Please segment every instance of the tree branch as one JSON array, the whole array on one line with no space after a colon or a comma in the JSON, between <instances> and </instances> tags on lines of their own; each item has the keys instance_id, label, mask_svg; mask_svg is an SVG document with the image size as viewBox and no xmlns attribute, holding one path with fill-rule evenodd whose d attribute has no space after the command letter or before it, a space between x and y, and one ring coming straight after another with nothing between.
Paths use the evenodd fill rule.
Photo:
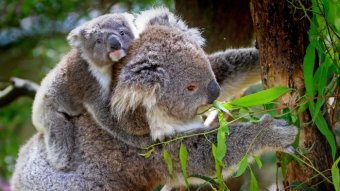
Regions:
<instances>
[{"instance_id":1,"label":"tree branch","mask_svg":"<svg viewBox=\"0 0 340 191\"><path fill-rule=\"evenodd\" d=\"M34 82L27 80L15 77L14 77L10 79L11 85L10 85L0 92L0 107L3 107L9 104L18 98L22 96L27 96L32 98L33 99L39 87L39 85Z\"/></svg>"}]
</instances>

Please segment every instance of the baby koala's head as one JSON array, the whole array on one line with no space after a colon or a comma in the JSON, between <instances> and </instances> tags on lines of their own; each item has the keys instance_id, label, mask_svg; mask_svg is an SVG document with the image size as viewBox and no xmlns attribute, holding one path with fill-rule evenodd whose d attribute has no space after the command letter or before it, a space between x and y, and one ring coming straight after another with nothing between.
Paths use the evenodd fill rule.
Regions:
<instances>
[{"instance_id":1,"label":"baby koala's head","mask_svg":"<svg viewBox=\"0 0 340 191\"><path fill-rule=\"evenodd\" d=\"M125 56L128 48L132 42L138 35L137 31L133 23L134 16L125 12L121 14L108 14L100 16L85 23L72 30L69 34L67 38L71 46L80 50L83 58L91 64L98 67L109 66L120 59Z\"/></svg>"}]
</instances>

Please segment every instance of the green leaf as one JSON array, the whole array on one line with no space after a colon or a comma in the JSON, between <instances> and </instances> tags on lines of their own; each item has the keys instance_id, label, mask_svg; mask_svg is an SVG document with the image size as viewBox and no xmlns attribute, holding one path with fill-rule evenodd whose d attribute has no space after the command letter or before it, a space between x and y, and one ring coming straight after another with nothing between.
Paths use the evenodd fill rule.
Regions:
<instances>
[{"instance_id":1,"label":"green leaf","mask_svg":"<svg viewBox=\"0 0 340 191\"><path fill-rule=\"evenodd\" d=\"M213 105L216 109L225 113L234 118L233 114L228 110L231 109L229 110L234 109L236 109L229 105L222 105L222 103L216 100L213 102Z\"/></svg>"},{"instance_id":2,"label":"green leaf","mask_svg":"<svg viewBox=\"0 0 340 191\"><path fill-rule=\"evenodd\" d=\"M226 121L222 112L219 112L218 114L218 118L220 126L219 128L223 131L222 132L228 133L227 134L229 135L230 130L229 129L227 121Z\"/></svg>"},{"instance_id":3,"label":"green leaf","mask_svg":"<svg viewBox=\"0 0 340 191\"><path fill-rule=\"evenodd\" d=\"M296 114L298 115L305 111L306 111L306 110L308 107L308 103L304 103L300 105Z\"/></svg>"},{"instance_id":4,"label":"green leaf","mask_svg":"<svg viewBox=\"0 0 340 191\"><path fill-rule=\"evenodd\" d=\"M269 89L268 89L252 94L236 99L226 102L229 104L243 107L247 107L261 105L266 104L276 99L290 91L292 90L286 87L274 87Z\"/></svg>"},{"instance_id":5,"label":"green leaf","mask_svg":"<svg viewBox=\"0 0 340 191\"><path fill-rule=\"evenodd\" d=\"M252 191L258 191L259 189L258 183L255 176L250 168L251 179L250 184L250 186L249 190Z\"/></svg>"},{"instance_id":6,"label":"green leaf","mask_svg":"<svg viewBox=\"0 0 340 191\"><path fill-rule=\"evenodd\" d=\"M308 96L312 97L315 95L314 84L313 74L314 69L315 55L315 47L310 44L309 44L306 50L306 53L304 57L303 66L304 79L305 83L306 93Z\"/></svg>"},{"instance_id":7,"label":"green leaf","mask_svg":"<svg viewBox=\"0 0 340 191\"><path fill-rule=\"evenodd\" d=\"M336 191L340 191L340 174L338 165L340 161L340 156L333 164L331 168L332 179L333 183L334 186Z\"/></svg>"},{"instance_id":8,"label":"green leaf","mask_svg":"<svg viewBox=\"0 0 340 191\"><path fill-rule=\"evenodd\" d=\"M187 187L189 186L187 178L188 178L187 171L187 163L188 153L187 149L185 145L181 143L180 148L180 154L179 156L180 162L182 173L185 183Z\"/></svg>"},{"instance_id":9,"label":"green leaf","mask_svg":"<svg viewBox=\"0 0 340 191\"><path fill-rule=\"evenodd\" d=\"M245 171L248 165L248 158L246 154L242 159L239 164L239 167L237 172L235 176L233 177L238 177L242 175Z\"/></svg>"},{"instance_id":10,"label":"green leaf","mask_svg":"<svg viewBox=\"0 0 340 191\"><path fill-rule=\"evenodd\" d=\"M253 157L257 164L260 169L262 167L262 163L259 157L255 155Z\"/></svg>"},{"instance_id":11,"label":"green leaf","mask_svg":"<svg viewBox=\"0 0 340 191\"><path fill-rule=\"evenodd\" d=\"M222 112L219 112L218 114L218 118L220 122L220 126L218 130L217 137L217 142L216 155L216 159L223 168L224 164L223 159L226 154L227 150L226 139L226 132L230 133L229 132L229 129L225 120Z\"/></svg>"},{"instance_id":12,"label":"green leaf","mask_svg":"<svg viewBox=\"0 0 340 191\"><path fill-rule=\"evenodd\" d=\"M192 174L194 175L190 175L190 177L193 177L201 179L208 183L210 183L212 186L217 187L218 187L219 184L212 178L208 176L197 174ZM202 186L203 186L207 184L203 184Z\"/></svg>"},{"instance_id":13,"label":"green leaf","mask_svg":"<svg viewBox=\"0 0 340 191\"><path fill-rule=\"evenodd\" d=\"M146 157L144 158L149 158L153 152L154 150L153 146L152 149L148 150L147 152L143 154L138 154L140 155Z\"/></svg>"},{"instance_id":14,"label":"green leaf","mask_svg":"<svg viewBox=\"0 0 340 191\"><path fill-rule=\"evenodd\" d=\"M213 102L213 106L218 109L226 113L229 113L229 111L221 104L222 103L216 100Z\"/></svg>"},{"instance_id":15,"label":"green leaf","mask_svg":"<svg viewBox=\"0 0 340 191\"><path fill-rule=\"evenodd\" d=\"M335 140L334 136L332 132L328 127L328 125L325 119L321 113L319 112L317 116L314 120L315 123L320 132L325 136L327 140L331 147L332 157L334 161L336 154L336 149L337 149ZM314 111L314 107L312 103L309 105L309 109L311 112L312 114Z\"/></svg>"},{"instance_id":16,"label":"green leaf","mask_svg":"<svg viewBox=\"0 0 340 191\"><path fill-rule=\"evenodd\" d=\"M169 152L165 149L163 149L163 158L167 165L167 168L170 175L171 177L173 174L173 164L171 156Z\"/></svg>"},{"instance_id":17,"label":"green leaf","mask_svg":"<svg viewBox=\"0 0 340 191\"><path fill-rule=\"evenodd\" d=\"M315 107L312 117L314 120L320 111L321 109L321 108L324 103L326 99L324 98L325 94L325 90L327 86L327 82L329 67L330 69L331 64L330 60L326 58L324 62L317 70L317 73L319 70L319 74L316 80L318 85L318 93L317 104L316 102Z\"/></svg>"},{"instance_id":18,"label":"green leaf","mask_svg":"<svg viewBox=\"0 0 340 191\"><path fill-rule=\"evenodd\" d=\"M340 9L339 2L337 2L333 0L323 0L324 9L326 17L327 20L329 24L330 24L336 28L340 27L338 26L337 25L337 19L339 19L340 13L339 15Z\"/></svg>"},{"instance_id":19,"label":"green leaf","mask_svg":"<svg viewBox=\"0 0 340 191\"><path fill-rule=\"evenodd\" d=\"M284 120L289 124L293 123L292 122L292 113L290 108L284 108L281 115L280 115L281 117L280 118Z\"/></svg>"},{"instance_id":20,"label":"green leaf","mask_svg":"<svg viewBox=\"0 0 340 191\"><path fill-rule=\"evenodd\" d=\"M213 143L212 145L212 150L213 156L215 160L215 167L217 179L219 186L219 190L223 190L225 187L222 175L222 169L220 164L217 159L217 148Z\"/></svg>"},{"instance_id":21,"label":"green leaf","mask_svg":"<svg viewBox=\"0 0 340 191\"><path fill-rule=\"evenodd\" d=\"M272 116L274 116L278 113L277 112L275 109L276 107L274 103L270 103L262 105L265 107L263 108L269 112L266 112Z\"/></svg>"}]
</instances>

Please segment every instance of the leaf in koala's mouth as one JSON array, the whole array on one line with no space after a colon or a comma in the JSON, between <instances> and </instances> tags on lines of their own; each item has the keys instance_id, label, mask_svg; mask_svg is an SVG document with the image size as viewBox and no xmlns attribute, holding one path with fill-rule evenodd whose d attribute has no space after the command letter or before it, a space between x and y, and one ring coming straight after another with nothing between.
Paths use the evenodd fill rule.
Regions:
<instances>
[{"instance_id":1,"label":"leaf in koala's mouth","mask_svg":"<svg viewBox=\"0 0 340 191\"><path fill-rule=\"evenodd\" d=\"M122 58L126 55L125 51L122 49L118 49L120 50L114 50L116 51L109 52L109 56L112 61L116 62Z\"/></svg>"}]
</instances>

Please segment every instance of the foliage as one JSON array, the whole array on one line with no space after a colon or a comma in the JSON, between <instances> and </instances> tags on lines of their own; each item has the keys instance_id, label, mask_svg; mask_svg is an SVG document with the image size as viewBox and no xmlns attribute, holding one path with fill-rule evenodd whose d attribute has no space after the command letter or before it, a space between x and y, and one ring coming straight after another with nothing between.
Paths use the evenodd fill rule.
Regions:
<instances>
[{"instance_id":1,"label":"foliage","mask_svg":"<svg viewBox=\"0 0 340 191\"><path fill-rule=\"evenodd\" d=\"M331 170L333 183L334 183L334 187L336 191L340 191L340 180L339 169L338 165L340 161L340 156L334 163L332 166Z\"/></svg>"},{"instance_id":2,"label":"foliage","mask_svg":"<svg viewBox=\"0 0 340 191\"><path fill-rule=\"evenodd\" d=\"M64 35L76 26L89 19L110 12L121 12L130 11L139 12L153 6L166 6L173 10L174 8L174 4L173 0L125 0L121 1L117 0L109 1L102 0L98 1L84 0L69 0L71 1L61 0L52 1L44 0L27 0L23 1L17 0L4 0L0 2L0 48L12 45L16 43L20 43L23 39L39 37L51 37L51 34L62 34Z\"/></svg>"},{"instance_id":3,"label":"foliage","mask_svg":"<svg viewBox=\"0 0 340 191\"><path fill-rule=\"evenodd\" d=\"M340 18L339 20L340 5L330 0L326 0L322 1L318 0L312 0L312 19L306 13L306 17L311 21L311 26L309 32L309 37L310 43L307 48L303 64L306 92L305 100L314 122L322 134L325 136L331 147L333 160L335 158L336 150L336 142L333 134L329 128L325 119L323 116L323 112L322 108L329 97L333 97L339 85L340 75L340 66L339 57L340 45L339 47L340 39L339 37L340 33Z\"/></svg>"},{"instance_id":4,"label":"foliage","mask_svg":"<svg viewBox=\"0 0 340 191\"><path fill-rule=\"evenodd\" d=\"M0 122L1 120L0 129L0 173L3 178L8 179L12 173L17 156L20 144L22 144L22 137L18 136L23 128L27 128L27 122L30 121L31 111L31 106L32 102L28 99L21 99L4 108L0 110ZM18 112L18 108L22 108L19 114Z\"/></svg>"}]
</instances>

